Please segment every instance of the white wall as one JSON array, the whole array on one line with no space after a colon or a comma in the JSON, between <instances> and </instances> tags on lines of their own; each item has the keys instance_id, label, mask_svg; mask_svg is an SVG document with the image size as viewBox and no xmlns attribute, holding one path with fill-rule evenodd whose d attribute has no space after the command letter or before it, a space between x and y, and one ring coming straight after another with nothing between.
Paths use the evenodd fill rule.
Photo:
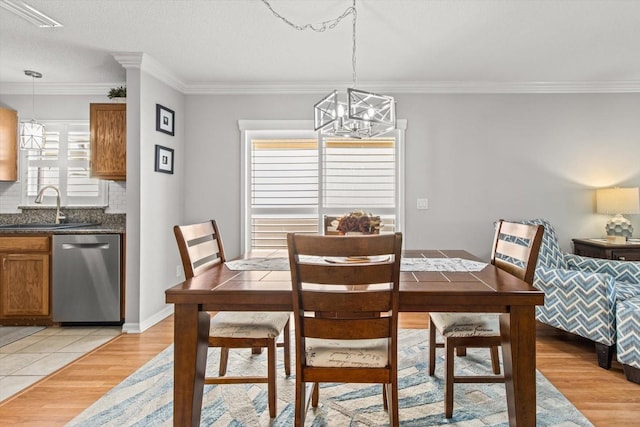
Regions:
<instances>
[{"instance_id":1,"label":"white wall","mask_svg":"<svg viewBox=\"0 0 640 427\"><path fill-rule=\"evenodd\" d=\"M182 223L184 175L183 154L185 144L184 133L184 95L144 71L144 64L142 68L127 68L127 75L127 243L126 300L126 321L123 329L130 332L143 331L172 312L173 307L165 304L165 290L185 278L181 275L176 278L176 266L181 266L179 255L172 229L173 225ZM172 136L156 131L156 103L175 111L175 135ZM155 144L174 149L174 174L155 172Z\"/></svg>"},{"instance_id":2,"label":"white wall","mask_svg":"<svg viewBox=\"0 0 640 427\"><path fill-rule=\"evenodd\" d=\"M488 259L493 232L492 223L497 219L547 218L554 225L564 250L571 251L571 237L602 237L607 216L594 214L594 188L611 186L640 186L640 94L523 94L519 95L445 94L401 94L396 96L398 117L407 120L406 145L406 231L404 240L406 249L423 248L465 249L483 258ZM220 225L228 257L237 256L240 250L240 135L237 123L238 119L311 119L313 104L322 96L312 95L255 95L219 96L193 95L186 98L186 163L188 167L185 178L185 220L192 221L216 218ZM421 212L416 209L416 198L429 198L429 209ZM630 216L635 229L634 236L640 236L640 216Z\"/></svg>"},{"instance_id":3,"label":"white wall","mask_svg":"<svg viewBox=\"0 0 640 427\"><path fill-rule=\"evenodd\" d=\"M594 188L610 186L640 186L640 94L476 95L401 95L397 96L399 117L408 120L406 139L406 248L461 248L487 259L494 219L548 218L557 230L564 250L571 250L570 238L603 236L607 216L594 214ZM215 218L220 224L228 257L240 254L240 136L238 119L310 120L318 95L184 95L138 68L128 68L127 73L127 178L126 189L127 239L126 328L131 331L144 330L173 309L164 304L164 290L183 279L175 274L180 261L172 231L172 225ZM105 96L38 96L38 119L88 119L90 102L108 102ZM174 137L155 131L155 103L161 104L176 111L176 133ZM175 175L153 172L155 143L175 149ZM0 105L16 109L30 111L30 96L1 95ZM416 198L429 198L430 210L416 211ZM640 215L631 217L636 236L640 236ZM0 183L0 198L4 187L12 184Z\"/></svg>"},{"instance_id":4,"label":"white wall","mask_svg":"<svg viewBox=\"0 0 640 427\"><path fill-rule=\"evenodd\" d=\"M165 289L185 279L176 277L176 266L182 266L173 231L173 226L182 222L184 203L183 204L184 173L183 154L185 145L184 130L184 96L164 83L144 72L141 79L141 99L140 180L140 271L141 320L146 321L165 308ZM175 136L156 131L156 103L175 111ZM174 174L155 172L155 144L174 149Z\"/></svg>"}]
</instances>

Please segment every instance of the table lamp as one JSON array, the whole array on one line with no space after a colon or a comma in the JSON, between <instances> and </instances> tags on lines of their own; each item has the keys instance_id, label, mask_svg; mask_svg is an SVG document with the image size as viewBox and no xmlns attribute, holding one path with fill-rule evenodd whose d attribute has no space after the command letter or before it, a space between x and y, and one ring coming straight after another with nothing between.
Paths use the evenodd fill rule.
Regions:
<instances>
[{"instance_id":1,"label":"table lamp","mask_svg":"<svg viewBox=\"0 0 640 427\"><path fill-rule=\"evenodd\" d=\"M605 228L609 241L616 243L625 243L632 235L633 229L631 221L621 215L626 214L640 214L640 192L638 187L632 188L618 188L596 189L596 204L598 213L610 214L614 215L608 221Z\"/></svg>"}]
</instances>

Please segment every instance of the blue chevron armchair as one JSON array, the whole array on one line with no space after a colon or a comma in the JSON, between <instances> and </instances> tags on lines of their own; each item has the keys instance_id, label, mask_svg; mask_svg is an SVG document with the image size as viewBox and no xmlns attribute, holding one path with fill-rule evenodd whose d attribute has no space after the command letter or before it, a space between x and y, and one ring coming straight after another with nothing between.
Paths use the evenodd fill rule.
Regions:
<instances>
[{"instance_id":1,"label":"blue chevron armchair","mask_svg":"<svg viewBox=\"0 0 640 427\"><path fill-rule=\"evenodd\" d=\"M521 221L528 224L542 224L545 229L536 269L533 285L545 294L544 305L536 308L536 317L538 321L594 341L599 367L610 369L616 342L616 301L626 300L640 294L640 263L636 262L604 260L568 254L561 251L555 231L549 222L543 219Z\"/></svg>"},{"instance_id":2,"label":"blue chevron armchair","mask_svg":"<svg viewBox=\"0 0 640 427\"><path fill-rule=\"evenodd\" d=\"M622 364L625 375L629 381L640 384L640 297L633 297L633 298L618 301L616 309L617 333L617 355L618 361Z\"/></svg>"}]
</instances>

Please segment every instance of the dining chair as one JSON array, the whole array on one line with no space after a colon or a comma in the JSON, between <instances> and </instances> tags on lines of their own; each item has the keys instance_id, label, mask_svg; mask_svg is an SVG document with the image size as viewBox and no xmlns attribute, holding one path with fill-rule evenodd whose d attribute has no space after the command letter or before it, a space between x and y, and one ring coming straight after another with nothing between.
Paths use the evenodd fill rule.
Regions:
<instances>
[{"instance_id":1,"label":"dining chair","mask_svg":"<svg viewBox=\"0 0 640 427\"><path fill-rule=\"evenodd\" d=\"M220 359L218 376L205 377L205 384L268 383L268 403L270 418L276 417L276 348L280 346L284 347L284 365L286 376L290 375L290 329L289 322L291 313L285 312L220 312L211 317L208 346L220 348ZM186 278L187 279L197 276L226 261L221 237L215 219L202 223L178 226L173 226ZM226 376L229 348L252 348L254 353L265 347L267 348L267 372L265 376ZM283 333L283 343L277 343L276 339Z\"/></svg>"},{"instance_id":2,"label":"dining chair","mask_svg":"<svg viewBox=\"0 0 640 427\"><path fill-rule=\"evenodd\" d=\"M389 426L398 426L397 339L399 286L402 234L347 236L324 236L289 233L287 237L292 284L296 345L296 371L295 426L303 426L310 399L313 407L317 407L319 399L319 384L327 382L358 383L382 383L383 406L389 412Z\"/></svg>"},{"instance_id":3,"label":"dining chair","mask_svg":"<svg viewBox=\"0 0 640 427\"><path fill-rule=\"evenodd\" d=\"M429 314L429 375L433 376L435 372L436 356L436 348L445 348L445 390L444 394L445 418L451 418L453 413L453 395L454 383L504 383L504 377L500 372L498 348L501 344L500 331L500 315L493 313L433 313ZM544 230L543 225L529 225L498 220L490 259L490 263L532 285L536 264ZM457 376L454 372L454 348L458 356L465 356L467 347L489 348L493 375ZM444 343L436 343L436 330L441 334Z\"/></svg>"}]
</instances>

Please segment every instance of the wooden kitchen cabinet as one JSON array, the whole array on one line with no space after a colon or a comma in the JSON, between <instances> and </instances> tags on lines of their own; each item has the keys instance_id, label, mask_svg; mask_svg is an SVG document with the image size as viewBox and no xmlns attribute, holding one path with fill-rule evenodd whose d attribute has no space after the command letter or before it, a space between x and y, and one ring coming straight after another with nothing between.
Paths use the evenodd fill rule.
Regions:
<instances>
[{"instance_id":1,"label":"wooden kitchen cabinet","mask_svg":"<svg viewBox=\"0 0 640 427\"><path fill-rule=\"evenodd\" d=\"M4 108L0 108L0 181L17 181L18 175L17 137L18 127L18 120L16 111Z\"/></svg>"},{"instance_id":2,"label":"wooden kitchen cabinet","mask_svg":"<svg viewBox=\"0 0 640 427\"><path fill-rule=\"evenodd\" d=\"M0 237L0 324L6 325L21 324L41 324L45 325L51 323L50 285L50 260L51 256L49 236L13 236L9 237Z\"/></svg>"},{"instance_id":3,"label":"wooden kitchen cabinet","mask_svg":"<svg viewBox=\"0 0 640 427\"><path fill-rule=\"evenodd\" d=\"M91 177L114 180L126 180L126 103L91 103L90 108L90 130L91 152Z\"/></svg>"}]
</instances>

